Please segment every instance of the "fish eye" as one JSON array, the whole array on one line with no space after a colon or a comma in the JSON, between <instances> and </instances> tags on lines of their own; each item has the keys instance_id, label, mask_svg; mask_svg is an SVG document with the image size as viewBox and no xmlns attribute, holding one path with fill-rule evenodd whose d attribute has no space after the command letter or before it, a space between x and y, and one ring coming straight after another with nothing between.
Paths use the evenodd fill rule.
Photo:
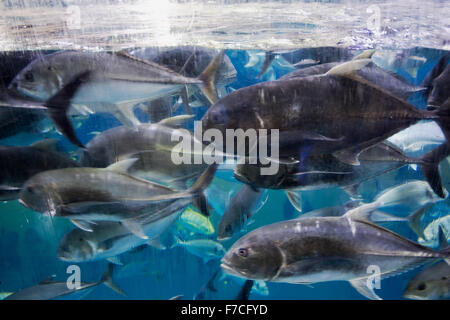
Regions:
<instances>
[{"instance_id":1,"label":"fish eye","mask_svg":"<svg viewBox=\"0 0 450 320\"><path fill-rule=\"evenodd\" d=\"M443 280L447 280L449 278L445 276L444 276L440 279Z\"/></svg>"},{"instance_id":2,"label":"fish eye","mask_svg":"<svg viewBox=\"0 0 450 320\"><path fill-rule=\"evenodd\" d=\"M225 228L225 231L228 233L232 231L232 229L231 225L227 225Z\"/></svg>"},{"instance_id":3,"label":"fish eye","mask_svg":"<svg viewBox=\"0 0 450 320\"><path fill-rule=\"evenodd\" d=\"M420 291L422 291L426 289L426 284L424 283L422 283L416 288Z\"/></svg>"},{"instance_id":4,"label":"fish eye","mask_svg":"<svg viewBox=\"0 0 450 320\"><path fill-rule=\"evenodd\" d=\"M34 193L34 188L30 186L26 188L26 191L29 193L34 194L35 192Z\"/></svg>"},{"instance_id":5,"label":"fish eye","mask_svg":"<svg viewBox=\"0 0 450 320\"><path fill-rule=\"evenodd\" d=\"M248 249L244 248L240 248L238 251L239 256L246 257L248 256Z\"/></svg>"},{"instance_id":6,"label":"fish eye","mask_svg":"<svg viewBox=\"0 0 450 320\"><path fill-rule=\"evenodd\" d=\"M34 76L32 72L31 71L27 71L29 72L26 72L24 76L26 81L30 81L30 82L34 81Z\"/></svg>"},{"instance_id":7,"label":"fish eye","mask_svg":"<svg viewBox=\"0 0 450 320\"><path fill-rule=\"evenodd\" d=\"M83 240L83 238L79 238L79 242L82 242Z\"/></svg>"}]
</instances>

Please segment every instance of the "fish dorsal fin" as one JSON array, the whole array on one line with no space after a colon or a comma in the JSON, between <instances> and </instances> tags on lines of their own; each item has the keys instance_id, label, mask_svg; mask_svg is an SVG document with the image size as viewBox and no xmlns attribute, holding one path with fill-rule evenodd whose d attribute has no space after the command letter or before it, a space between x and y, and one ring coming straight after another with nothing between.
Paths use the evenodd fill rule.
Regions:
<instances>
[{"instance_id":1,"label":"fish dorsal fin","mask_svg":"<svg viewBox=\"0 0 450 320\"><path fill-rule=\"evenodd\" d=\"M364 67L369 63L372 61L369 59L358 59L356 60L352 60L348 62L343 63L336 66L331 69L326 73L325 74L326 76L331 75L336 75L345 76L353 74L360 70L360 69Z\"/></svg>"},{"instance_id":2,"label":"fish dorsal fin","mask_svg":"<svg viewBox=\"0 0 450 320\"><path fill-rule=\"evenodd\" d=\"M177 76L181 76L180 74L164 66L151 61L139 58L130 54L124 50L123 50L113 53L115 55L130 59L131 60L148 65L161 70L165 72L170 73Z\"/></svg>"},{"instance_id":3,"label":"fish dorsal fin","mask_svg":"<svg viewBox=\"0 0 450 320\"><path fill-rule=\"evenodd\" d=\"M72 219L71 221L75 226L84 231L89 232L93 232L92 224L86 221L80 220L76 220Z\"/></svg>"},{"instance_id":4,"label":"fish dorsal fin","mask_svg":"<svg viewBox=\"0 0 450 320\"><path fill-rule=\"evenodd\" d=\"M301 192L299 191L291 190L287 190L286 193L288 199L295 209L301 213L302 211L302 201Z\"/></svg>"},{"instance_id":5,"label":"fish dorsal fin","mask_svg":"<svg viewBox=\"0 0 450 320\"><path fill-rule=\"evenodd\" d=\"M40 285L49 284L54 282L55 275L53 275L49 277L44 279L39 283Z\"/></svg>"},{"instance_id":6,"label":"fish dorsal fin","mask_svg":"<svg viewBox=\"0 0 450 320\"><path fill-rule=\"evenodd\" d=\"M58 139L45 139L43 140L37 141L30 145L30 147L34 147L40 149L48 151L48 150L53 151L58 151L57 145L59 141Z\"/></svg>"},{"instance_id":7,"label":"fish dorsal fin","mask_svg":"<svg viewBox=\"0 0 450 320\"><path fill-rule=\"evenodd\" d=\"M123 265L123 264L118 256L112 256L114 257L110 257L106 259L108 261L113 264L118 265Z\"/></svg>"},{"instance_id":8,"label":"fish dorsal fin","mask_svg":"<svg viewBox=\"0 0 450 320\"><path fill-rule=\"evenodd\" d=\"M161 242L159 237L155 238L154 238L147 241L146 244L154 248L161 250L167 249L167 247L163 244Z\"/></svg>"},{"instance_id":9,"label":"fish dorsal fin","mask_svg":"<svg viewBox=\"0 0 450 320\"><path fill-rule=\"evenodd\" d=\"M191 114L189 114L184 115L179 115L167 118L164 119L158 122L158 124L171 127L177 127L187 122L195 117L195 116Z\"/></svg>"},{"instance_id":10,"label":"fish dorsal fin","mask_svg":"<svg viewBox=\"0 0 450 320\"><path fill-rule=\"evenodd\" d=\"M445 231L444 232L444 227L441 225L439 225L438 230L439 228L438 232L439 248L441 250L445 249L449 246Z\"/></svg>"},{"instance_id":11,"label":"fish dorsal fin","mask_svg":"<svg viewBox=\"0 0 450 320\"><path fill-rule=\"evenodd\" d=\"M132 165L139 159L136 158L130 158L132 159L128 159L122 160L112 164L106 168L106 169L110 171L114 171L118 172L127 173L127 172Z\"/></svg>"},{"instance_id":12,"label":"fish dorsal fin","mask_svg":"<svg viewBox=\"0 0 450 320\"><path fill-rule=\"evenodd\" d=\"M358 279L354 279L349 281L353 288L354 288L361 294L367 298L371 300L382 300L374 291L368 284L366 278L362 278Z\"/></svg>"},{"instance_id":13,"label":"fish dorsal fin","mask_svg":"<svg viewBox=\"0 0 450 320\"><path fill-rule=\"evenodd\" d=\"M353 220L361 220L366 222L370 222L372 213L376 211L379 207L381 205L377 202L373 202L371 203L362 205L353 209L348 211L349 212L345 213L343 217Z\"/></svg>"},{"instance_id":14,"label":"fish dorsal fin","mask_svg":"<svg viewBox=\"0 0 450 320\"><path fill-rule=\"evenodd\" d=\"M370 59L376 51L375 49L369 49L371 50L366 50L364 51L360 54L354 57L352 60Z\"/></svg>"}]
</instances>

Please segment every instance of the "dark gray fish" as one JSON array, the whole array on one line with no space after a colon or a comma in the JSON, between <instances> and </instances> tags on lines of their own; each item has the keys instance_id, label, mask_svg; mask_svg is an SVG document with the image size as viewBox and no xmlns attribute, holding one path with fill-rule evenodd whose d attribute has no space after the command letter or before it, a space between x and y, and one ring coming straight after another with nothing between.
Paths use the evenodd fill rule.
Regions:
<instances>
[{"instance_id":1,"label":"dark gray fish","mask_svg":"<svg viewBox=\"0 0 450 320\"><path fill-rule=\"evenodd\" d=\"M336 217L344 215L348 211L357 207L360 205L360 201L351 200L343 205L339 205L335 206L322 208L303 213L298 217L301 218L306 218L327 217Z\"/></svg>"},{"instance_id":2,"label":"dark gray fish","mask_svg":"<svg viewBox=\"0 0 450 320\"><path fill-rule=\"evenodd\" d=\"M78 164L67 156L61 153L51 149L51 144L55 141L49 140L43 140L28 146L23 147L17 146L0 146L0 200L10 200L17 199L24 183L33 176L38 173L50 170L65 168L78 167Z\"/></svg>"},{"instance_id":3,"label":"dark gray fish","mask_svg":"<svg viewBox=\"0 0 450 320\"><path fill-rule=\"evenodd\" d=\"M375 63L371 62L356 72L356 75L381 88L399 98L406 100L410 97L412 93L425 90L425 88L419 86L415 86L406 81L403 77L393 72L378 67ZM324 74L341 63L337 62L332 62L293 71L282 77L278 80L284 80L316 75Z\"/></svg>"},{"instance_id":4,"label":"dark gray fish","mask_svg":"<svg viewBox=\"0 0 450 320\"><path fill-rule=\"evenodd\" d=\"M447 53L442 56L427 75L424 79L421 84L422 87L427 88L425 93L428 97L430 95L429 94L433 88L433 83L436 78L445 70L449 62L450 56L450 54Z\"/></svg>"},{"instance_id":5,"label":"dark gray fish","mask_svg":"<svg viewBox=\"0 0 450 320\"><path fill-rule=\"evenodd\" d=\"M419 273L413 278L409 282L403 294L404 297L409 299L426 300L437 300L450 299L450 266L444 261L437 263L430 267L428 267Z\"/></svg>"},{"instance_id":6,"label":"dark gray fish","mask_svg":"<svg viewBox=\"0 0 450 320\"><path fill-rule=\"evenodd\" d=\"M405 165L415 163L420 165L430 185L439 196L444 197L438 166L448 153L448 148L445 144L427 154L421 159L407 156L403 151L387 143L380 143L361 152L359 156L360 165L355 166L343 163L330 154L316 155L309 156L294 164L280 164L278 172L273 175L261 175L260 165L246 164L237 165L234 172L235 178L256 188L285 189L311 190L334 186L344 187L350 192L352 188L356 190L359 184L382 174L399 168Z\"/></svg>"},{"instance_id":7,"label":"dark gray fish","mask_svg":"<svg viewBox=\"0 0 450 320\"><path fill-rule=\"evenodd\" d=\"M372 203L352 210L342 217L328 217L297 219L276 223L259 228L249 233L237 241L229 250L222 260L222 268L225 272L249 279L303 284L330 281L349 281L358 292L371 299L380 299L374 292L369 283L374 274L371 267L377 266L378 275L382 278L396 275L429 261L444 258L450 264L450 248L436 251L413 242L389 230L371 223L363 218L370 212L377 209Z\"/></svg>"},{"instance_id":8,"label":"dark gray fish","mask_svg":"<svg viewBox=\"0 0 450 320\"><path fill-rule=\"evenodd\" d=\"M67 282L55 282L49 279L47 279L35 286L29 287L14 293L5 298L5 300L49 300L72 294L76 292L87 291L96 287L101 284L105 284L106 285L121 295L126 295L112 280L112 267L111 263L100 281L91 283L81 283L80 287L72 289L68 288Z\"/></svg>"},{"instance_id":9,"label":"dark gray fish","mask_svg":"<svg viewBox=\"0 0 450 320\"><path fill-rule=\"evenodd\" d=\"M316 47L314 48L305 48L294 50L280 50L266 51L265 55L265 59L263 63L262 69L258 75L258 77L262 76L267 70L270 66L274 59L278 56L282 57L291 64L295 64L302 60L306 60L306 59L318 61L322 64L331 62L344 61L350 60L353 56L352 52L348 48L334 47Z\"/></svg>"},{"instance_id":10,"label":"dark gray fish","mask_svg":"<svg viewBox=\"0 0 450 320\"><path fill-rule=\"evenodd\" d=\"M450 123L449 119L450 101L435 111L420 110L361 79L354 79L350 76L342 76L338 74L349 74L350 70L358 70L371 60L363 59L348 62L337 66L324 75L299 78L289 80L267 82L240 89L221 99L210 108L202 119L204 129L215 128L221 131L222 135L226 136L226 129L278 129L280 133L279 153L281 158L299 156L303 159L316 154L331 154L344 163L356 166L360 164L359 155L364 150L379 143L398 132L421 120L427 119L437 121L449 142L450 138Z\"/></svg>"},{"instance_id":11,"label":"dark gray fish","mask_svg":"<svg viewBox=\"0 0 450 320\"><path fill-rule=\"evenodd\" d=\"M243 185L235 194L227 206L226 210L220 220L218 227L217 239L221 241L228 239L241 230L246 223L256 211L257 207L261 208L260 202L261 202L264 191L256 189L249 185Z\"/></svg>"},{"instance_id":12,"label":"dark gray fish","mask_svg":"<svg viewBox=\"0 0 450 320\"><path fill-rule=\"evenodd\" d=\"M123 126L112 128L101 133L94 138L87 144L80 161L82 166L91 167L99 167L104 168L118 161L131 158L136 158L137 160L128 170L129 174L164 184L176 189L186 189L188 186L188 182L196 179L207 168L207 164L191 164L187 163L175 164L171 158L171 150L178 142L171 139L174 134L181 133L180 129L173 128L159 123L151 124L140 125L135 128L130 128ZM202 146L202 143L192 138L192 143L197 143Z\"/></svg>"},{"instance_id":13,"label":"dark gray fish","mask_svg":"<svg viewBox=\"0 0 450 320\"><path fill-rule=\"evenodd\" d=\"M133 177L125 173L128 168L135 160L131 159L118 162L105 169L91 168L73 168L53 170L40 173L34 176L26 182L21 192L19 201L25 206L38 212L49 214L53 216L62 216L72 219L79 228L89 230L85 223L101 221L119 221L139 237L146 238L141 226L136 220L139 216L147 216L155 212L163 211L169 206L179 202L185 206L196 198L200 198L205 202L203 192L213 178L217 165L212 165L200 176L192 187L185 191L178 192L167 187L145 180Z\"/></svg>"}]
</instances>

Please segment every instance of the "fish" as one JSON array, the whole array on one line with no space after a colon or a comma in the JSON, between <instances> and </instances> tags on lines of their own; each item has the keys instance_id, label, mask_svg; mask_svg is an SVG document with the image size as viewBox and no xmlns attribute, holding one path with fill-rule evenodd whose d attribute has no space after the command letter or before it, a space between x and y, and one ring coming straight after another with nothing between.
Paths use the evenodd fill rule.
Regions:
<instances>
[{"instance_id":1,"label":"fish","mask_svg":"<svg viewBox=\"0 0 450 320\"><path fill-rule=\"evenodd\" d=\"M331 154L342 162L355 166L359 165L359 155L362 151L383 141L398 132L422 120L434 120L440 125L448 144L450 133L449 116L450 100L436 111L421 110L367 82L348 75L361 68L371 60L362 59L340 64L323 75L306 77L282 81L270 81L250 86L234 91L211 106L202 119L203 130L218 129L224 137L227 129L256 129L279 130L280 141L279 154L281 159L297 155Z\"/></svg>"},{"instance_id":2,"label":"fish","mask_svg":"<svg viewBox=\"0 0 450 320\"><path fill-rule=\"evenodd\" d=\"M435 300L450 299L450 266L445 261L441 261L423 270L410 280L402 296L409 299L422 300Z\"/></svg>"},{"instance_id":3,"label":"fish","mask_svg":"<svg viewBox=\"0 0 450 320\"><path fill-rule=\"evenodd\" d=\"M230 238L241 230L247 222L264 204L267 197L263 199L264 195L268 194L262 190L256 189L249 185L244 184L236 193L228 204L226 210L219 221L217 237L218 241L222 241Z\"/></svg>"},{"instance_id":4,"label":"fish","mask_svg":"<svg viewBox=\"0 0 450 320\"><path fill-rule=\"evenodd\" d=\"M406 100L415 92L425 91L424 87L412 85L409 82L399 75L393 72L381 68L373 62L371 62L356 72L357 76L379 87L397 97L401 99ZM302 69L298 69L283 76L278 80L285 80L316 75L324 74L334 67L338 66L341 62L333 62L329 63L323 64Z\"/></svg>"},{"instance_id":5,"label":"fish","mask_svg":"<svg viewBox=\"0 0 450 320\"><path fill-rule=\"evenodd\" d=\"M343 215L350 210L355 208L361 204L360 201L355 200L351 200L342 205L339 205L330 207L326 207L310 211L301 214L296 218L305 218L324 217L341 216Z\"/></svg>"},{"instance_id":6,"label":"fish","mask_svg":"<svg viewBox=\"0 0 450 320\"><path fill-rule=\"evenodd\" d=\"M7 297L13 294L15 292L0 292L0 300L3 300Z\"/></svg>"},{"instance_id":7,"label":"fish","mask_svg":"<svg viewBox=\"0 0 450 320\"><path fill-rule=\"evenodd\" d=\"M17 74L8 87L12 91L29 97L37 101L46 101L76 78L85 75L84 79L70 100L70 104L86 106L88 110L106 111L111 113L123 123L131 127L140 123L133 113L133 109L137 104L177 93L184 89L186 85L199 86L202 91L212 103L218 98L214 84L214 78L218 67L223 57L223 52L216 56L198 78L188 78L155 63L136 58L124 52L111 53L105 52L70 51L61 51L37 58ZM62 122L69 122L67 115L67 108L59 108L52 117Z\"/></svg>"},{"instance_id":8,"label":"fish","mask_svg":"<svg viewBox=\"0 0 450 320\"><path fill-rule=\"evenodd\" d=\"M168 299L169 300L179 300L183 298L185 296L183 295L178 295L174 296Z\"/></svg>"},{"instance_id":9,"label":"fish","mask_svg":"<svg viewBox=\"0 0 450 320\"><path fill-rule=\"evenodd\" d=\"M236 300L249 300L249 297L252 290L252 288L254 284L254 280L246 280L237 295L235 299Z\"/></svg>"},{"instance_id":10,"label":"fish","mask_svg":"<svg viewBox=\"0 0 450 320\"><path fill-rule=\"evenodd\" d=\"M209 261L222 258L225 253L224 247L219 243L213 240L207 239L196 239L192 240L184 241L178 238L177 238L176 242L178 246L184 247L188 252L201 258L202 258L205 263Z\"/></svg>"},{"instance_id":11,"label":"fish","mask_svg":"<svg viewBox=\"0 0 450 320\"><path fill-rule=\"evenodd\" d=\"M19 92L12 90L0 90L0 110L6 109L19 109L13 113L19 112L32 115L31 120L31 125L40 120L46 115L51 118L57 129L72 143L80 148L84 148L84 146L76 135L74 127L67 117L67 113L72 99L89 74L88 72L84 72L74 78L53 94L48 96L44 101L37 101Z\"/></svg>"},{"instance_id":12,"label":"fish","mask_svg":"<svg viewBox=\"0 0 450 320\"><path fill-rule=\"evenodd\" d=\"M369 204L349 211L343 217L326 217L297 219L279 222L261 227L247 234L234 243L221 261L222 270L227 273L248 279L276 282L306 284L329 281L348 281L361 294L370 299L381 299L374 291L373 283L369 283L373 276L370 266L378 266L378 275L382 278L396 275L431 260L444 259L450 264L450 248L435 250L420 245L384 228L367 221L364 217L372 210L376 210L377 206Z\"/></svg>"},{"instance_id":13,"label":"fish","mask_svg":"<svg viewBox=\"0 0 450 320\"><path fill-rule=\"evenodd\" d=\"M102 284L104 284L120 294L125 295L124 291L116 284L112 281L112 271L113 267L110 263L107 269L100 281L88 283L81 283L78 288L68 288L68 285L66 281L62 282L55 282L51 280L51 278L44 280L37 285L26 288L7 296L4 300L50 300L72 294L76 292L87 291L92 289Z\"/></svg>"},{"instance_id":14,"label":"fish","mask_svg":"<svg viewBox=\"0 0 450 320\"><path fill-rule=\"evenodd\" d=\"M346 48L336 47L315 47L313 48L303 48L295 50L273 50L265 52L265 58L262 65L261 70L257 76L260 77L265 74L265 73L272 63L274 59L278 56L280 56L290 63L295 65L300 68L303 64L297 64L303 60L308 60L317 61L323 64L326 63L338 61L345 61L351 59L353 55L350 50Z\"/></svg>"},{"instance_id":15,"label":"fish","mask_svg":"<svg viewBox=\"0 0 450 320\"><path fill-rule=\"evenodd\" d=\"M185 229L208 236L214 234L215 229L209 218L205 216L191 207L187 207L183 212L177 222L180 225Z\"/></svg>"},{"instance_id":16,"label":"fish","mask_svg":"<svg viewBox=\"0 0 450 320\"><path fill-rule=\"evenodd\" d=\"M445 197L439 173L438 165L444 159L448 152L446 144L432 150L420 158L409 157L403 151L389 143L382 142L361 152L359 156L360 164L356 166L344 163L332 155L328 154L309 156L304 159L298 158L299 162L291 164L280 164L278 172L273 175L261 175L260 164L238 164L234 170L234 175L237 180L251 185L256 188L287 189L296 191L309 190L315 190L328 187L337 186L341 187L352 196L357 196L358 185L363 182L385 173L409 164L418 164L426 175L428 182L435 193L441 197Z\"/></svg>"},{"instance_id":17,"label":"fish","mask_svg":"<svg viewBox=\"0 0 450 320\"><path fill-rule=\"evenodd\" d=\"M78 164L68 156L53 149L54 144L58 142L57 140L42 140L27 146L0 146L0 200L13 200L18 198L24 184L31 177L38 173L50 170L64 168L78 167Z\"/></svg>"},{"instance_id":18,"label":"fish","mask_svg":"<svg viewBox=\"0 0 450 320\"><path fill-rule=\"evenodd\" d=\"M173 117L157 123L139 125L135 128L131 128L124 126L115 127L104 131L96 136L86 144L86 149L81 151L80 162L81 166L104 168L118 161L133 158L137 159L135 163L127 170L129 174L163 184L176 189L186 189L191 181L195 179L201 175L208 166L203 163L194 165L194 161L187 163L175 164L172 160L172 149L179 141L172 141L173 136L183 136L183 138L190 139L191 144L197 145L203 148L203 144L193 136L188 137L180 130L167 124Z\"/></svg>"},{"instance_id":19,"label":"fish","mask_svg":"<svg viewBox=\"0 0 450 320\"><path fill-rule=\"evenodd\" d=\"M26 207L41 213L70 218L78 227L89 230L88 222L109 221L119 221L132 232L141 237L146 238L141 226L136 222L136 218L160 211L164 211L166 207L177 202L185 206L198 197L202 199L198 203L207 202L202 194L213 178L217 165L212 165L200 176L192 187L185 191L178 192L162 185L128 175L125 172L136 159L128 159L116 163L104 169L94 168L70 168L46 171L35 175L26 182L20 194L19 202ZM204 214L208 215L207 208L204 206Z\"/></svg>"},{"instance_id":20,"label":"fish","mask_svg":"<svg viewBox=\"0 0 450 320\"><path fill-rule=\"evenodd\" d=\"M171 204L161 210L140 218L137 222L141 225L142 231L146 236L145 238L138 236L132 232L120 222L115 221L99 222L92 226L92 230L88 231L77 228L70 231L64 235L59 244L57 256L59 260L70 262L81 262L96 261L105 259L115 264L121 265L120 255L135 248L145 244L160 249L166 248L160 243L159 238L179 217L183 208L188 204L179 201Z\"/></svg>"}]
</instances>

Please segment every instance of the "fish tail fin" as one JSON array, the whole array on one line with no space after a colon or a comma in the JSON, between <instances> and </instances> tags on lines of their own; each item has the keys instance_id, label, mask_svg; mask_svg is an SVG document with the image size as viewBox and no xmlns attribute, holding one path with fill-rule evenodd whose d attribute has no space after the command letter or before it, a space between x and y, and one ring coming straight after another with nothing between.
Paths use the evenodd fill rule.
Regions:
<instances>
[{"instance_id":1,"label":"fish tail fin","mask_svg":"<svg viewBox=\"0 0 450 320\"><path fill-rule=\"evenodd\" d=\"M55 124L56 128L72 143L80 148L84 148L84 146L80 141L76 135L74 128L71 122L68 117L68 111L71 105L71 101L74 96L79 88L89 75L89 72L85 72L78 76L64 87L47 101L45 104L48 109L49 116Z\"/></svg>"},{"instance_id":2,"label":"fish tail fin","mask_svg":"<svg viewBox=\"0 0 450 320\"><path fill-rule=\"evenodd\" d=\"M124 296L126 296L125 292L115 283L113 281L112 276L114 265L111 263L109 263L107 269L104 274L101 280L101 282L116 292Z\"/></svg>"},{"instance_id":3,"label":"fish tail fin","mask_svg":"<svg viewBox=\"0 0 450 320\"><path fill-rule=\"evenodd\" d=\"M445 193L439 171L439 163L444 159L450 154L450 147L446 144L442 144L442 145L429 152L423 156L420 162L420 166L423 173L428 183L435 193L441 198L445 198Z\"/></svg>"},{"instance_id":4,"label":"fish tail fin","mask_svg":"<svg viewBox=\"0 0 450 320\"><path fill-rule=\"evenodd\" d=\"M206 96L211 103L215 103L218 99L217 91L215 85L215 79L218 71L223 61L223 58L225 54L225 50L222 50L210 63L200 75L198 79L202 81L202 85L200 85L200 88L205 96Z\"/></svg>"},{"instance_id":5,"label":"fish tail fin","mask_svg":"<svg viewBox=\"0 0 450 320\"><path fill-rule=\"evenodd\" d=\"M440 58L440 59L436 64L425 77L420 86L426 89L426 94L427 96L429 92L432 87L433 83L433 80L436 78L443 72L447 65L450 59L450 54L447 54Z\"/></svg>"},{"instance_id":6,"label":"fish tail fin","mask_svg":"<svg viewBox=\"0 0 450 320\"><path fill-rule=\"evenodd\" d=\"M202 214L206 216L209 216L208 204L204 194L205 189L207 188L212 181L214 177L215 173L217 169L217 164L211 164L202 174L193 185L189 188L187 192L195 197L194 201L194 205L198 207Z\"/></svg>"}]
</instances>

